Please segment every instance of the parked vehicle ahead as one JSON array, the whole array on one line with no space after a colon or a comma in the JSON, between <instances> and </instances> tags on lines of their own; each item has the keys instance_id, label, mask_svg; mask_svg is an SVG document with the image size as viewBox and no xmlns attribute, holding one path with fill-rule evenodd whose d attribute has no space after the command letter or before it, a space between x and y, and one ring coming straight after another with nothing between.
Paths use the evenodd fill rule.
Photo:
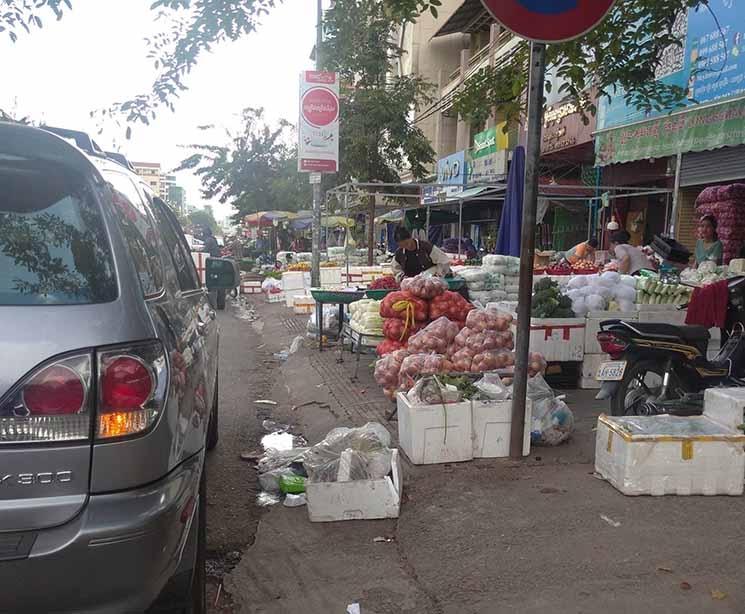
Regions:
<instances>
[{"instance_id":1,"label":"parked vehicle ahead","mask_svg":"<svg viewBox=\"0 0 745 614\"><path fill-rule=\"evenodd\" d=\"M218 372L218 329L214 310L200 282L180 226L168 207L125 165L107 158L86 135L0 123L0 318L4 324L0 342L0 583L0 612L86 612L204 611L205 499L204 452L217 444Z\"/></svg>"}]
</instances>

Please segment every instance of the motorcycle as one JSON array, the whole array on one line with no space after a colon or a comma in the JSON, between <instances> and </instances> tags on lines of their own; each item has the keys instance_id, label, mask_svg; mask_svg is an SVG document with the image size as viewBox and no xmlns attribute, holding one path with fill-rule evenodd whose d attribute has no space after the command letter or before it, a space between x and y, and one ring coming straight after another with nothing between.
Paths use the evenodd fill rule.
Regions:
<instances>
[{"instance_id":1,"label":"motorcycle","mask_svg":"<svg viewBox=\"0 0 745 614\"><path fill-rule=\"evenodd\" d=\"M596 378L603 383L596 399L610 401L611 414L615 416L668 414L684 416L699 415L703 410L703 397L705 389L713 387L745 387L745 277L729 279L726 327L730 335L718 354L711 361L706 357L710 337L709 330L701 326L679 326L663 323L649 323L609 320L601 322L597 340L603 352L609 355L611 360L600 364Z\"/></svg>"}]
</instances>

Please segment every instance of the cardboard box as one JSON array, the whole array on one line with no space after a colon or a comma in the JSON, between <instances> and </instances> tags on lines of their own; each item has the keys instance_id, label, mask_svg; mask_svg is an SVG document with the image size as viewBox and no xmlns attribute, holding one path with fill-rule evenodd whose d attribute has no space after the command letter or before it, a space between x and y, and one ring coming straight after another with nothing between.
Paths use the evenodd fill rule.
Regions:
<instances>
[{"instance_id":1,"label":"cardboard box","mask_svg":"<svg viewBox=\"0 0 745 614\"><path fill-rule=\"evenodd\" d=\"M391 461L392 468L391 475L379 480L358 480L343 482L306 483L306 497L309 518L311 522L328 522L350 520L398 518L400 511L402 484L399 451L394 448Z\"/></svg>"},{"instance_id":2,"label":"cardboard box","mask_svg":"<svg viewBox=\"0 0 745 614\"><path fill-rule=\"evenodd\" d=\"M745 436L713 420L706 415L692 417L654 416L612 417L601 415L597 421L595 470L622 493L628 495L742 495L745 476Z\"/></svg>"}]
</instances>

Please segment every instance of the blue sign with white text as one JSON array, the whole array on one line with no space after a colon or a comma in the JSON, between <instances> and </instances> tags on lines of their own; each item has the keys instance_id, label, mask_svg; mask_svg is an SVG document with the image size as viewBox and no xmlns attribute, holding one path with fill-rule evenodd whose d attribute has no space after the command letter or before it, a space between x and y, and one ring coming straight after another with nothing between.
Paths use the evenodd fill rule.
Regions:
<instances>
[{"instance_id":1,"label":"blue sign with white text","mask_svg":"<svg viewBox=\"0 0 745 614\"><path fill-rule=\"evenodd\" d=\"M675 31L685 44L681 47L670 47L664 52L657 74L657 79L669 85L676 85L685 89L687 93L686 105L694 105L745 94L745 2L741 0L709 0L710 11L704 6L680 15L675 24ZM623 98L623 91L619 88L610 101L603 97L599 104L597 124L598 130L641 121L664 114L670 110L646 112L627 105Z\"/></svg>"}]
</instances>

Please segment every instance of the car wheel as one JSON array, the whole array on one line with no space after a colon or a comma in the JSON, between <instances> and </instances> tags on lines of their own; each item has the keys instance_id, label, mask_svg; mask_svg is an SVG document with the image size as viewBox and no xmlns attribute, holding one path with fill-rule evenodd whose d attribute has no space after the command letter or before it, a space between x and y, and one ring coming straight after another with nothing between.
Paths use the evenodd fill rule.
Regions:
<instances>
[{"instance_id":1,"label":"car wheel","mask_svg":"<svg viewBox=\"0 0 745 614\"><path fill-rule=\"evenodd\" d=\"M206 441L206 448L208 451L212 450L217 446L219 439L219 421L218 417L219 399L219 390L218 383L219 377L216 377L212 408L210 414L210 419L207 432Z\"/></svg>"},{"instance_id":2,"label":"car wheel","mask_svg":"<svg viewBox=\"0 0 745 614\"><path fill-rule=\"evenodd\" d=\"M218 310L224 310L226 306L226 290L222 289L217 291L216 304Z\"/></svg>"},{"instance_id":3,"label":"car wheel","mask_svg":"<svg viewBox=\"0 0 745 614\"><path fill-rule=\"evenodd\" d=\"M196 520L197 524L197 543L195 560L190 591L190 605L187 611L190 614L206 614L207 610L206 595L206 512L207 505L206 484L206 465L202 469L202 476L200 481L198 507Z\"/></svg>"}]
</instances>

